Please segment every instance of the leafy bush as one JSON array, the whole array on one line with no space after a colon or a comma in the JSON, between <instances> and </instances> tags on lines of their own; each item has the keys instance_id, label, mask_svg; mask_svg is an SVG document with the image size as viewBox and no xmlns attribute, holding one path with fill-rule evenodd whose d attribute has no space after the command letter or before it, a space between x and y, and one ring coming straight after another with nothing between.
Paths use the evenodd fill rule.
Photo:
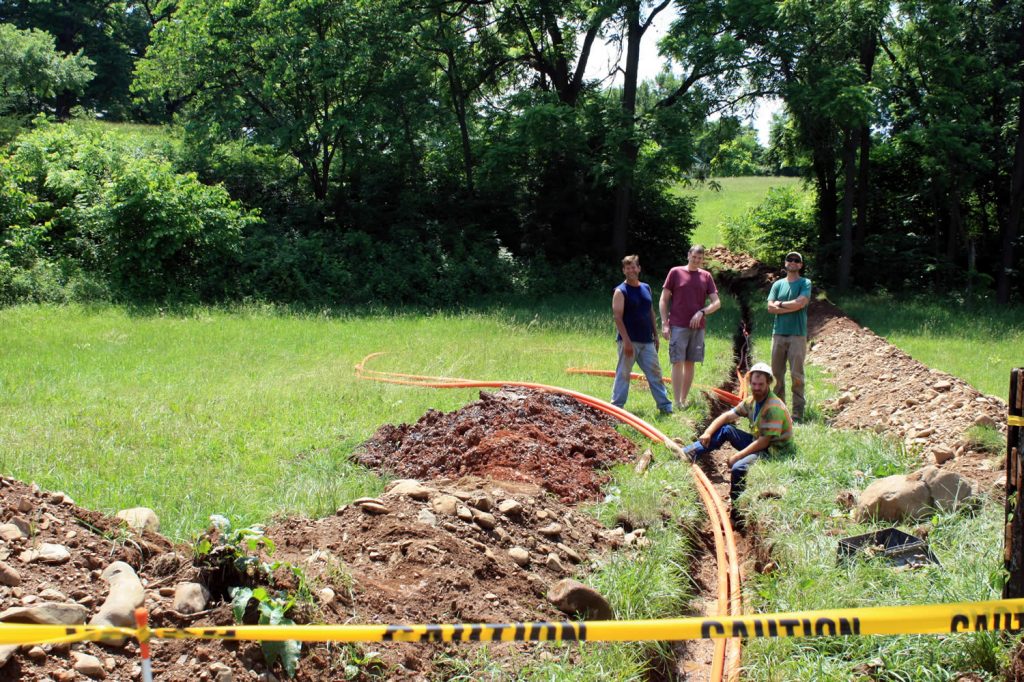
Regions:
<instances>
[{"instance_id":1,"label":"leafy bush","mask_svg":"<svg viewBox=\"0 0 1024 682\"><path fill-rule=\"evenodd\" d=\"M222 187L202 185L194 174L175 174L168 162L143 158L129 161L104 188L101 202L81 212L96 244L102 267L118 290L133 300L195 297L208 299L222 297L232 263L236 262L243 228L259 219L231 199Z\"/></svg>"},{"instance_id":2,"label":"leafy bush","mask_svg":"<svg viewBox=\"0 0 1024 682\"><path fill-rule=\"evenodd\" d=\"M93 296L106 290L134 300L174 298L209 299L223 296L240 246L242 230L259 219L230 198L222 187L201 184L195 174L178 174L170 162L175 147L166 137L143 127L116 127L77 123L60 125L38 120L36 129L18 138L12 156L0 163L0 218L3 222L0 258L9 264L2 282L4 300L62 300L69 295ZM75 280L80 284L58 294L52 283L63 286Z\"/></svg>"},{"instance_id":3,"label":"leafy bush","mask_svg":"<svg viewBox=\"0 0 1024 682\"><path fill-rule=\"evenodd\" d=\"M729 221L724 225L723 232L725 243L731 250L749 253L765 263L779 264L787 252L794 250L805 253L814 253L817 245L817 231L813 201L813 195L786 187L771 189L763 202L737 218Z\"/></svg>"}]
</instances>

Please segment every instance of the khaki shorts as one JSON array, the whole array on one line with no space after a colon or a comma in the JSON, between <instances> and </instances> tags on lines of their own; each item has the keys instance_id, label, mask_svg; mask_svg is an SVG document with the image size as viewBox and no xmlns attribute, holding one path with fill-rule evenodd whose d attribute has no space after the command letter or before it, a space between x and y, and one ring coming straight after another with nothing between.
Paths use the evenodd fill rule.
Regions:
<instances>
[{"instance_id":1,"label":"khaki shorts","mask_svg":"<svg viewBox=\"0 0 1024 682\"><path fill-rule=\"evenodd\" d=\"M686 361L695 362L703 362L704 356L705 328L695 329L687 327L671 327L671 336L669 348L669 356L670 362L675 363Z\"/></svg>"}]
</instances>

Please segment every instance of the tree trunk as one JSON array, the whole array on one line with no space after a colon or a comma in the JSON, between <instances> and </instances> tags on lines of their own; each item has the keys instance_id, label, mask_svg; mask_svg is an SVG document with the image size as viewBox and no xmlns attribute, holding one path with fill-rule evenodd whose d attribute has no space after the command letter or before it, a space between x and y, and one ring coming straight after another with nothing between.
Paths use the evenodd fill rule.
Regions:
<instances>
[{"instance_id":1,"label":"tree trunk","mask_svg":"<svg viewBox=\"0 0 1024 682\"><path fill-rule=\"evenodd\" d=\"M1010 202L1009 211L1003 229L1001 266L997 274L997 301L1001 303L1009 303L1011 278L1014 273L1014 249L1020 230L1021 217L1024 206L1024 96L1018 96L1017 137L1015 147L1014 163L1011 178ZM1024 31L1021 31L1021 51L1024 52ZM1024 71L1019 78L1020 83L1024 84Z\"/></svg>"},{"instance_id":2,"label":"tree trunk","mask_svg":"<svg viewBox=\"0 0 1024 682\"><path fill-rule=\"evenodd\" d=\"M859 139L860 149L858 168L857 199L857 207L854 237L854 247L856 252L862 252L864 242L868 233L869 220L868 215L870 184L870 153L871 141L870 128L867 124L860 129Z\"/></svg>"},{"instance_id":3,"label":"tree trunk","mask_svg":"<svg viewBox=\"0 0 1024 682\"><path fill-rule=\"evenodd\" d=\"M860 127L854 127L846 132L843 151L843 165L845 173L840 241L840 252L838 272L838 290L843 293L849 290L852 268L853 246L853 220L854 202L856 190L856 161L859 139Z\"/></svg>"},{"instance_id":4,"label":"tree trunk","mask_svg":"<svg viewBox=\"0 0 1024 682\"><path fill-rule=\"evenodd\" d=\"M636 97L640 50L640 44L644 31L640 23L640 2L633 0L628 4L626 12L627 36L626 63L621 104L621 111L623 131L623 140L620 146L620 159L618 183L616 189L612 236L612 244L613 254L618 257L625 255L629 240L629 219L631 204L633 175L638 155L638 147L634 139Z\"/></svg>"},{"instance_id":5,"label":"tree trunk","mask_svg":"<svg viewBox=\"0 0 1024 682\"><path fill-rule=\"evenodd\" d=\"M837 183L834 152L828 135L824 132L819 131L812 143L812 164L815 175L817 196L818 220L819 231L817 261L818 271L826 274L830 277L834 270L831 266L829 257L837 238Z\"/></svg>"}]
</instances>

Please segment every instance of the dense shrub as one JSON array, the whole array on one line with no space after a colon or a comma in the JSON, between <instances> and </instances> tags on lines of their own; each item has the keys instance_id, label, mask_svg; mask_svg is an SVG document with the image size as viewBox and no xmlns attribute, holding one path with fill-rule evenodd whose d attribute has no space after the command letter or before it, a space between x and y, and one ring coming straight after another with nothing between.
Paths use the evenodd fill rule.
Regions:
<instances>
[{"instance_id":1,"label":"dense shrub","mask_svg":"<svg viewBox=\"0 0 1024 682\"><path fill-rule=\"evenodd\" d=\"M4 276L5 300L60 300L76 294L87 298L107 289L132 300L169 298L208 299L222 295L237 255L242 230L257 219L231 199L222 187L203 185L194 174L177 174L168 159L174 146L165 137L127 130L122 134L89 124L56 125L40 121L37 128L17 139L12 156L0 165L0 216L4 238L0 257L7 265Z\"/></svg>"},{"instance_id":2,"label":"dense shrub","mask_svg":"<svg viewBox=\"0 0 1024 682\"><path fill-rule=\"evenodd\" d=\"M83 222L96 244L102 270L108 274L113 288L132 300L183 298L215 299L223 297L240 250L242 229L259 219L231 199L222 187L202 185L193 174L176 174L167 161L144 158L127 161L105 186L100 202L81 211Z\"/></svg>"}]
</instances>

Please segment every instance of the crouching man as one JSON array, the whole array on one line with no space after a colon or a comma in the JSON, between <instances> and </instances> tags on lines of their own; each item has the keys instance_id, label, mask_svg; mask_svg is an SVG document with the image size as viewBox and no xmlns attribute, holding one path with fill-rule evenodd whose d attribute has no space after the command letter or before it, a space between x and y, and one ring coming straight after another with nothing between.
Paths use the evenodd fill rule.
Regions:
<instances>
[{"instance_id":1,"label":"crouching man","mask_svg":"<svg viewBox=\"0 0 1024 682\"><path fill-rule=\"evenodd\" d=\"M748 470L760 456L788 449L792 447L793 429L791 416L785 404L771 392L770 388L774 378L770 367L764 363L756 363L747 374L751 395L733 409L720 414L696 441L684 448L684 453L695 461L705 453L718 449L723 443L728 442L738 451L729 458L731 477L730 496L734 503L745 487L745 480ZM732 425L741 417L748 417L752 433L740 430Z\"/></svg>"}]
</instances>

